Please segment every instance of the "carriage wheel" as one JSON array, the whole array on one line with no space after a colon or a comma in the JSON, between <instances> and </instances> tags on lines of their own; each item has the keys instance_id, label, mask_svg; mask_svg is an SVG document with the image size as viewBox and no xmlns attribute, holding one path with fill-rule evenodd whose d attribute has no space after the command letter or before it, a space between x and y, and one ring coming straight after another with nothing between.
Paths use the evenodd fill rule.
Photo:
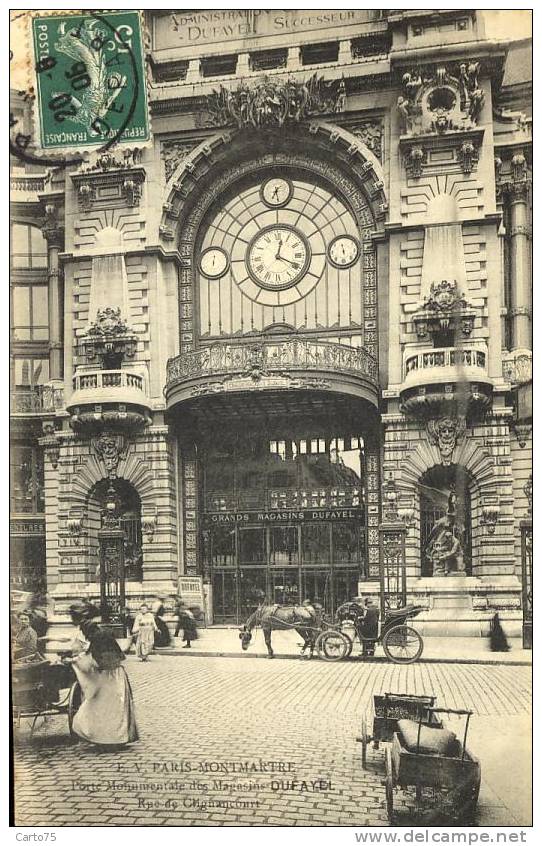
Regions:
<instances>
[{"instance_id":1,"label":"carriage wheel","mask_svg":"<svg viewBox=\"0 0 542 846\"><path fill-rule=\"evenodd\" d=\"M393 824L394 819L393 802L393 770L391 752L389 746L386 750L386 775L385 782L386 798L387 814L389 823Z\"/></svg>"},{"instance_id":2,"label":"carriage wheel","mask_svg":"<svg viewBox=\"0 0 542 846\"><path fill-rule=\"evenodd\" d=\"M316 642L316 646L319 655L323 660L330 661L337 661L341 660L347 656L350 639L341 632L337 631L327 631L318 636Z\"/></svg>"},{"instance_id":3,"label":"carriage wheel","mask_svg":"<svg viewBox=\"0 0 542 846\"><path fill-rule=\"evenodd\" d=\"M406 625L398 625L391 628L385 633L382 643L385 654L388 659L396 663L406 664L414 662L419 659L423 651L423 640L419 633L414 629Z\"/></svg>"},{"instance_id":4,"label":"carriage wheel","mask_svg":"<svg viewBox=\"0 0 542 846\"><path fill-rule=\"evenodd\" d=\"M72 685L70 689L68 701L68 724L70 735L74 736L75 734L73 730L73 720L82 703L82 692L79 684L76 680Z\"/></svg>"},{"instance_id":5,"label":"carriage wheel","mask_svg":"<svg viewBox=\"0 0 542 846\"><path fill-rule=\"evenodd\" d=\"M365 716L362 718L361 731L361 735L360 739L362 746L362 768L366 770L367 756L368 737L367 728L367 724Z\"/></svg>"}]
</instances>

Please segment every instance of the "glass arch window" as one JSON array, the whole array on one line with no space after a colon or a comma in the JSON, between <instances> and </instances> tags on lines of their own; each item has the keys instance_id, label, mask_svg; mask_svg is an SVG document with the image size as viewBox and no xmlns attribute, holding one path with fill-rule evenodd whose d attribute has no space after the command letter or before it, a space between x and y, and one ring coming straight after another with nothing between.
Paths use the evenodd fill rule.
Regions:
<instances>
[{"instance_id":1,"label":"glass arch window","mask_svg":"<svg viewBox=\"0 0 542 846\"><path fill-rule=\"evenodd\" d=\"M363 322L361 249L360 236L355 218L343 199L327 187L308 176L270 170L259 175L215 208L204 227L196 249L195 261L199 282L200 335L203 339L261 332L282 324L289 330L312 331L349 329L360 335Z\"/></svg>"}]
</instances>

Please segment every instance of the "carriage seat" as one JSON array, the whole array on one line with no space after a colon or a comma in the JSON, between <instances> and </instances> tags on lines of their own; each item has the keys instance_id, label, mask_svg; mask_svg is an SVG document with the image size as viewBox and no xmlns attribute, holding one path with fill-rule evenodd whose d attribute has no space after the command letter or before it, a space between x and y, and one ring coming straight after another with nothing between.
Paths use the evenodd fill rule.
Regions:
<instances>
[{"instance_id":1,"label":"carriage seat","mask_svg":"<svg viewBox=\"0 0 542 846\"><path fill-rule=\"evenodd\" d=\"M415 612L420 613L424 608L420 606L413 604L409 604L401 608L386 611L386 619L395 617L402 618L412 614Z\"/></svg>"},{"instance_id":2,"label":"carriage seat","mask_svg":"<svg viewBox=\"0 0 542 846\"><path fill-rule=\"evenodd\" d=\"M402 719L397 722L398 732L402 746L406 748L408 752L414 753L418 751L422 754L437 755L448 757L454 757L458 755L460 745L456 735L447 729L441 727L422 725L420 730L419 722L415 720ZM419 748L418 746L418 735L419 730L420 732Z\"/></svg>"}]
</instances>

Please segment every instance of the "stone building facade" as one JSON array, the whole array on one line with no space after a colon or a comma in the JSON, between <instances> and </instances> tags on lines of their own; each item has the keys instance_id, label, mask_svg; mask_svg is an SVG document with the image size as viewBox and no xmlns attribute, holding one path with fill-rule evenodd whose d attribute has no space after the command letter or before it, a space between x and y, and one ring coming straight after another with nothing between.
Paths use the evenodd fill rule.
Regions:
<instances>
[{"instance_id":1,"label":"stone building facade","mask_svg":"<svg viewBox=\"0 0 542 846\"><path fill-rule=\"evenodd\" d=\"M353 594L381 593L391 606L406 597L425 606L422 626L431 633L485 634L496 610L509 634L519 634L531 595L525 558L531 479L531 150L530 83L521 60L530 45L491 41L484 34L483 14L473 11L260 11L146 12L148 83L153 142L139 149L121 143L77 166L49 170L15 161L11 178L13 234L12 587L49 591L60 618L73 597L98 598L107 563L100 540L109 501L114 497L124 535L126 607L135 608L142 598L184 596L205 606L207 621L237 623L265 596L271 602L321 601L330 612ZM26 104L14 94L12 110L24 119Z\"/></svg>"}]
</instances>

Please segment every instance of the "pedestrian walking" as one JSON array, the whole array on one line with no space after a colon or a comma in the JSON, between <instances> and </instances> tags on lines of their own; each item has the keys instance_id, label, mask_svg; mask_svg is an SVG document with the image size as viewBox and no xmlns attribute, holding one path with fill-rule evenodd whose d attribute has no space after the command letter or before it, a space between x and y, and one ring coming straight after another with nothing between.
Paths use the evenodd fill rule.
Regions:
<instances>
[{"instance_id":1,"label":"pedestrian walking","mask_svg":"<svg viewBox=\"0 0 542 846\"><path fill-rule=\"evenodd\" d=\"M190 609L186 607L183 601L179 600L176 604L177 623L175 633L175 637L178 637L181 629L183 630L183 636L184 646L181 648L191 648L191 641L197 639L197 629L194 615Z\"/></svg>"},{"instance_id":2,"label":"pedestrian walking","mask_svg":"<svg viewBox=\"0 0 542 846\"><path fill-rule=\"evenodd\" d=\"M62 659L71 664L81 688L83 701L73 720L73 731L82 739L105 748L111 748L125 745L139 740L131 687L122 663L126 658L111 633L102 630L92 619L86 619L79 624L80 636L76 641L81 647L81 651L73 657Z\"/></svg>"},{"instance_id":3,"label":"pedestrian walking","mask_svg":"<svg viewBox=\"0 0 542 846\"><path fill-rule=\"evenodd\" d=\"M149 654L153 651L155 632L159 631L157 624L156 626L155 617L144 602L140 607L138 614L136 615L132 629L132 635L136 635L136 654L141 661L147 661Z\"/></svg>"},{"instance_id":4,"label":"pedestrian walking","mask_svg":"<svg viewBox=\"0 0 542 846\"><path fill-rule=\"evenodd\" d=\"M166 623L163 617L165 610L163 602L160 598L152 602L151 611L154 616L155 623L157 628L154 634L154 646L160 648L169 646L171 641L171 637Z\"/></svg>"}]
</instances>

